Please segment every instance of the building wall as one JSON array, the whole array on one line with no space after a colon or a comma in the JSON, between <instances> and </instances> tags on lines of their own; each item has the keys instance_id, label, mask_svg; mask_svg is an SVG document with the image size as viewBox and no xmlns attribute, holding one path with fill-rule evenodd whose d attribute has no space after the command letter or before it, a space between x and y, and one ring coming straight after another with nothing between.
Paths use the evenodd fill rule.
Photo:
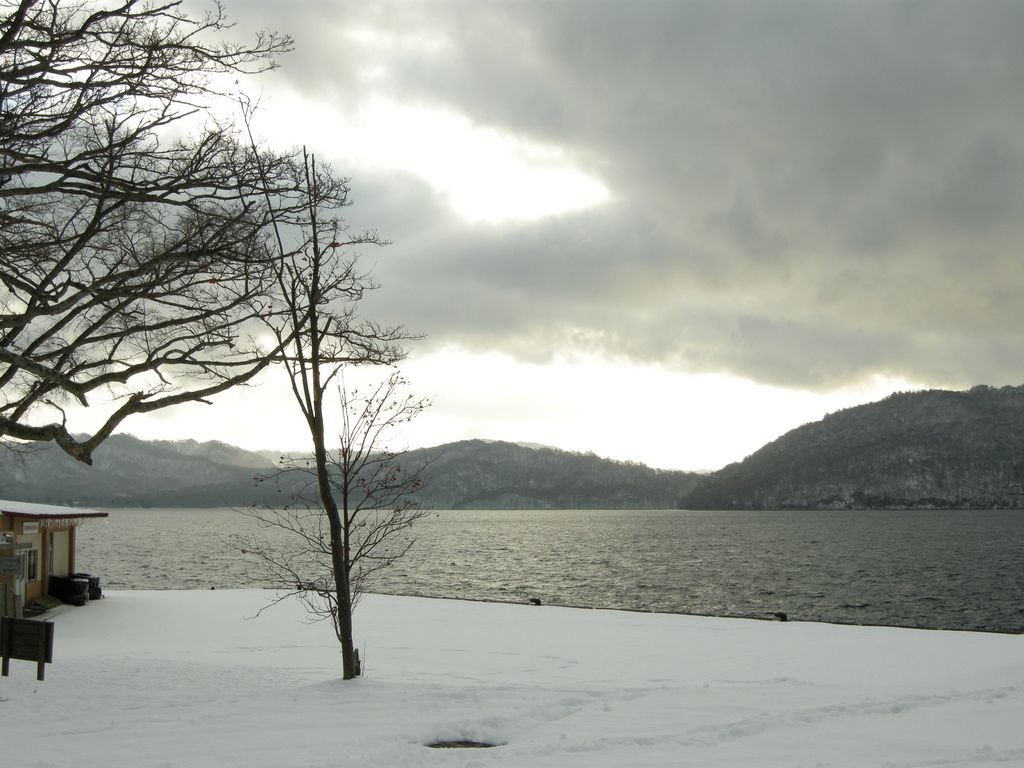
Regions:
<instances>
[{"instance_id":1,"label":"building wall","mask_svg":"<svg viewBox=\"0 0 1024 768\"><path fill-rule=\"evenodd\" d=\"M54 576L69 576L72 572L73 566L71 560L71 537L74 529L66 529L49 532L48 553L48 574Z\"/></svg>"},{"instance_id":2,"label":"building wall","mask_svg":"<svg viewBox=\"0 0 1024 768\"><path fill-rule=\"evenodd\" d=\"M36 599L47 593L49 575L67 575L74 571L74 531L72 526L66 526L53 529L45 529L41 521L4 515L0 515L0 531L13 531L15 543L28 543L31 547L26 553L26 567L24 585L24 600L26 605Z\"/></svg>"},{"instance_id":3,"label":"building wall","mask_svg":"<svg viewBox=\"0 0 1024 768\"><path fill-rule=\"evenodd\" d=\"M25 603L27 604L45 594L45 578L44 569L45 557L44 546L46 537L41 531L34 533L18 533L18 529L23 529L22 521L17 521L15 539L16 543L28 543L32 547L25 553L27 561L25 577Z\"/></svg>"}]
</instances>

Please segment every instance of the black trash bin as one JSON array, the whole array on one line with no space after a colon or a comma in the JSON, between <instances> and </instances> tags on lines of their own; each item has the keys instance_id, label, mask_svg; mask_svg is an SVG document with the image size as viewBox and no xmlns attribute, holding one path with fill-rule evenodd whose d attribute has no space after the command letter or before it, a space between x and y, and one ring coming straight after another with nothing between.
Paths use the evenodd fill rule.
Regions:
<instances>
[{"instance_id":1,"label":"black trash bin","mask_svg":"<svg viewBox=\"0 0 1024 768\"><path fill-rule=\"evenodd\" d=\"M91 575L86 573L74 573L71 578L88 580L88 600L97 600L102 598L102 592L100 584L100 577Z\"/></svg>"},{"instance_id":2,"label":"black trash bin","mask_svg":"<svg viewBox=\"0 0 1024 768\"><path fill-rule=\"evenodd\" d=\"M66 604L84 606L89 598L89 583L87 579L68 577L51 576L49 580L48 589L49 594Z\"/></svg>"}]
</instances>

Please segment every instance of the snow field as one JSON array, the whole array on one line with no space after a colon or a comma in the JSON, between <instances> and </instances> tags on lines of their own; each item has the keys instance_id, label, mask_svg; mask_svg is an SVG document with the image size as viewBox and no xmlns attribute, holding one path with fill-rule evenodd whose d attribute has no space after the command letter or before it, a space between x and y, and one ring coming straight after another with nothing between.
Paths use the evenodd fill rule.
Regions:
<instances>
[{"instance_id":1,"label":"snow field","mask_svg":"<svg viewBox=\"0 0 1024 768\"><path fill-rule=\"evenodd\" d=\"M1024 766L1024 636L774 622L377 596L364 596L354 619L367 674L358 681L340 681L340 657L329 625L308 622L300 604L290 600L253 617L273 596L257 590L115 592L82 608L64 608L56 615L55 661L38 684L33 663L12 661L11 678L0 678L0 763L5 766L137 768L392 766L587 766L885 767ZM503 745L492 749L429 749L423 745L440 739L486 741Z\"/></svg>"}]
</instances>

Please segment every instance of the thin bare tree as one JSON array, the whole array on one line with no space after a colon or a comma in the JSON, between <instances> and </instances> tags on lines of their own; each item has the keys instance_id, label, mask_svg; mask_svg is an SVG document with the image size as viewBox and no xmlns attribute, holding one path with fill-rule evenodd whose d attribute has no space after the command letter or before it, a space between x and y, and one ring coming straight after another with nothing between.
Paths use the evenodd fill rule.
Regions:
<instances>
[{"instance_id":1,"label":"thin bare tree","mask_svg":"<svg viewBox=\"0 0 1024 768\"><path fill-rule=\"evenodd\" d=\"M258 533L236 537L236 542L253 563L250 575L254 583L269 584L280 590L272 604L291 596L298 596L315 619L330 621L343 652L343 675L346 679L360 675L360 659L354 644L352 614L360 596L372 582L373 575L406 555L415 540L409 529L430 511L417 505L415 494L420 487L424 465L410 462L405 452L386 449L396 430L420 414L429 402L402 391L408 383L396 369L384 380L366 390L348 389L343 382L337 387L341 408L338 446L327 451L328 484L337 509L330 513L330 504L324 502L317 463L311 458L282 457L278 475L261 479L265 482L277 482L293 490L289 502L277 510L253 507L244 511L257 525Z\"/></svg>"},{"instance_id":2,"label":"thin bare tree","mask_svg":"<svg viewBox=\"0 0 1024 768\"><path fill-rule=\"evenodd\" d=\"M365 293L378 287L360 267L358 247L387 244L375 231L353 231L339 213L349 205L349 180L336 175L303 148L301 190L275 211L273 227L282 266L278 273L277 298L281 306L262 319L280 353L295 398L310 435L312 451L308 467L312 486L305 502L314 501L314 513L323 517L325 528L294 525L301 540L306 531L326 548L321 554L331 562L325 576L296 579L282 563L278 563L287 585L327 602L341 647L344 679L356 678L360 671L353 638L352 617L354 603L352 577L359 578L359 569L353 569L353 537L359 524L367 520L362 511L380 502L388 506L410 490L403 475L366 476L371 454L332 457L328 448L327 421L330 395L346 367L369 365L394 366L407 355L403 343L418 337L401 327L385 327L361 317L357 309ZM374 418L342 422L341 445L359 445L381 434L378 428L390 428L423 409L426 401L406 400L395 414L377 403ZM400 521L416 519L399 505L394 525L385 524L378 532L404 529ZM372 553L382 551L372 541L359 559L369 565ZM362 487L364 496L356 500L350 484L361 480L372 484ZM343 411L356 402L341 387ZM394 395L399 382L392 378L384 391ZM338 481L332 473L332 467L342 470ZM276 201L268 195L268 204L272 209ZM363 474L352 474L358 465Z\"/></svg>"}]
</instances>

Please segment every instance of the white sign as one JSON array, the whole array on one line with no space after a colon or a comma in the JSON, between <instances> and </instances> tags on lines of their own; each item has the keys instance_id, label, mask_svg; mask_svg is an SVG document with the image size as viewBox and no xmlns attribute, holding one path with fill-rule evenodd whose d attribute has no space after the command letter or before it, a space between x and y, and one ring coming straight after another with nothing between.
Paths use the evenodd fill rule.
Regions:
<instances>
[{"instance_id":1,"label":"white sign","mask_svg":"<svg viewBox=\"0 0 1024 768\"><path fill-rule=\"evenodd\" d=\"M37 534L39 531L39 522L24 522L22 526L22 534L25 535Z\"/></svg>"}]
</instances>

